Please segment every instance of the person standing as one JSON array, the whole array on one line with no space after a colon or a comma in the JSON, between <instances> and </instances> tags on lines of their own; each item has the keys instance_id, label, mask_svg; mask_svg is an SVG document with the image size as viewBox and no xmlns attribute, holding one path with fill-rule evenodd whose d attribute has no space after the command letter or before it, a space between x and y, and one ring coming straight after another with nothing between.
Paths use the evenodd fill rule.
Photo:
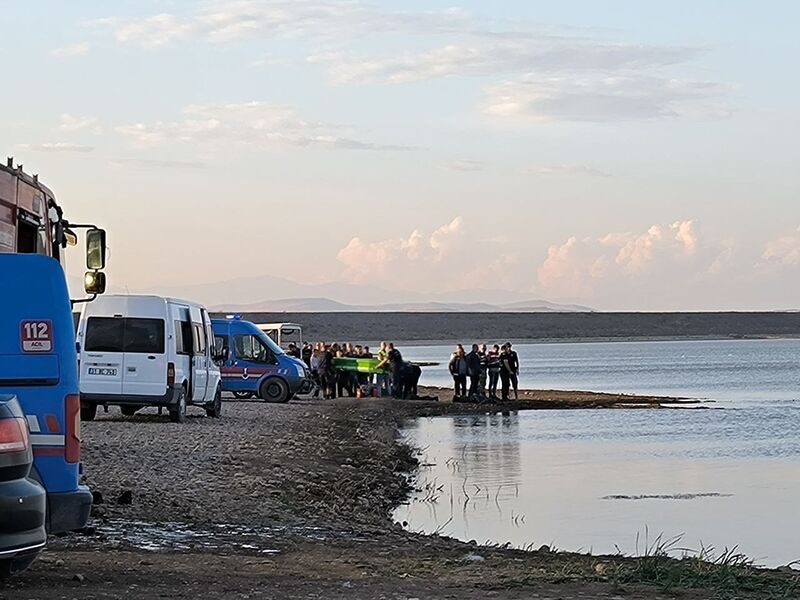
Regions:
<instances>
[{"instance_id":1,"label":"person standing","mask_svg":"<svg viewBox=\"0 0 800 600\"><path fill-rule=\"evenodd\" d=\"M510 377L510 383L514 391L515 400L518 400L518 379L519 367L520 369L518 354L513 350L511 342L507 342L507 346L509 354L509 363L511 368Z\"/></svg>"},{"instance_id":2,"label":"person standing","mask_svg":"<svg viewBox=\"0 0 800 600\"><path fill-rule=\"evenodd\" d=\"M469 386L468 395L471 399L478 394L481 368L481 359L478 344L473 344L470 352L466 355L467 371L469 379Z\"/></svg>"},{"instance_id":3,"label":"person standing","mask_svg":"<svg viewBox=\"0 0 800 600\"><path fill-rule=\"evenodd\" d=\"M391 369L392 379L392 392L394 397L398 399L404 398L406 392L403 374L405 364L401 352L395 348L393 343L389 342L387 346L387 360Z\"/></svg>"},{"instance_id":4,"label":"person standing","mask_svg":"<svg viewBox=\"0 0 800 600\"><path fill-rule=\"evenodd\" d=\"M502 401L509 401L509 393L512 368L510 364L510 350L507 344L504 344L501 349L500 358L501 367L500 372L500 376L502 387Z\"/></svg>"},{"instance_id":5,"label":"person standing","mask_svg":"<svg viewBox=\"0 0 800 600\"><path fill-rule=\"evenodd\" d=\"M302 349L302 359L306 366L310 368L311 366L311 358L313 354L314 350L309 342L305 342Z\"/></svg>"},{"instance_id":6,"label":"person standing","mask_svg":"<svg viewBox=\"0 0 800 600\"><path fill-rule=\"evenodd\" d=\"M479 349L480 365L480 371L478 383L478 392L480 396L485 397L486 395L487 380L488 360L487 344L481 344Z\"/></svg>"},{"instance_id":7,"label":"person standing","mask_svg":"<svg viewBox=\"0 0 800 600\"><path fill-rule=\"evenodd\" d=\"M336 396L336 372L334 366L334 356L329 345L325 344L322 347L321 355L319 360L318 369L321 385L325 399L334 399Z\"/></svg>"},{"instance_id":8,"label":"person standing","mask_svg":"<svg viewBox=\"0 0 800 600\"><path fill-rule=\"evenodd\" d=\"M454 381L454 401L458 401L466 397L467 393L466 382L468 369L464 350L462 345L458 344L449 362L449 370Z\"/></svg>"},{"instance_id":9,"label":"person standing","mask_svg":"<svg viewBox=\"0 0 800 600\"><path fill-rule=\"evenodd\" d=\"M388 363L388 342L382 341L380 344L376 357L378 361L376 368L378 372L377 383L381 391L381 395L391 395L391 381L390 366Z\"/></svg>"},{"instance_id":10,"label":"person standing","mask_svg":"<svg viewBox=\"0 0 800 600\"><path fill-rule=\"evenodd\" d=\"M501 368L500 349L499 345L494 344L492 348L487 354L488 388L489 397L495 400L497 399L497 390L500 377Z\"/></svg>"}]
</instances>

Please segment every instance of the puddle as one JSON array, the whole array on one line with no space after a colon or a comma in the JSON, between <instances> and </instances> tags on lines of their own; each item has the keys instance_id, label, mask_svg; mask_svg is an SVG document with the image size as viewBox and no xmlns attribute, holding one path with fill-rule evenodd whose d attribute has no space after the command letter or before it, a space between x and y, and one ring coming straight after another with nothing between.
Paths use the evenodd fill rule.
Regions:
<instances>
[{"instance_id":1,"label":"puddle","mask_svg":"<svg viewBox=\"0 0 800 600\"><path fill-rule=\"evenodd\" d=\"M70 538L70 544L86 547L130 548L151 552L200 552L263 555L272 555L280 553L279 546L288 538L322 541L345 537L356 542L355 537L345 532L338 532L311 527L255 527L231 524L192 525L174 522L156 523L115 519L104 522L93 522L94 534Z\"/></svg>"}]
</instances>

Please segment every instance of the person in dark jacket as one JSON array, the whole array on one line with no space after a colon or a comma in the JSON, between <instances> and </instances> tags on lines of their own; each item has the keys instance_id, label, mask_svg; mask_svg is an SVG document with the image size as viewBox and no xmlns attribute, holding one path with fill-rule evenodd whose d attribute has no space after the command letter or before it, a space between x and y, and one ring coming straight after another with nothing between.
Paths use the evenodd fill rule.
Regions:
<instances>
[{"instance_id":1,"label":"person in dark jacket","mask_svg":"<svg viewBox=\"0 0 800 600\"><path fill-rule=\"evenodd\" d=\"M496 400L497 398L497 391L501 370L500 345L494 344L492 348L487 354L488 388L489 397Z\"/></svg>"},{"instance_id":2,"label":"person in dark jacket","mask_svg":"<svg viewBox=\"0 0 800 600\"><path fill-rule=\"evenodd\" d=\"M302 355L302 359L306 366L310 368L311 364L311 358L314 351L310 343L306 342L303 346L301 354Z\"/></svg>"},{"instance_id":3,"label":"person in dark jacket","mask_svg":"<svg viewBox=\"0 0 800 600\"><path fill-rule=\"evenodd\" d=\"M518 354L513 350L511 342L507 342L506 345L508 350L509 356L510 373L509 375L510 383L514 390L515 400L518 400L518 379L519 367L520 369Z\"/></svg>"},{"instance_id":4,"label":"person in dark jacket","mask_svg":"<svg viewBox=\"0 0 800 600\"><path fill-rule=\"evenodd\" d=\"M467 370L467 374L469 378L469 385L468 396L472 397L477 395L479 391L479 384L481 368L481 357L479 351L479 346L473 343L471 351L466 356Z\"/></svg>"},{"instance_id":5,"label":"person in dark jacket","mask_svg":"<svg viewBox=\"0 0 800 600\"><path fill-rule=\"evenodd\" d=\"M467 393L466 381L468 372L466 357L462 344L458 344L454 352L451 356L448 367L454 382L454 400L458 400L466 397Z\"/></svg>"},{"instance_id":6,"label":"person in dark jacket","mask_svg":"<svg viewBox=\"0 0 800 600\"><path fill-rule=\"evenodd\" d=\"M336 386L336 372L334 366L334 356L330 347L326 343L322 348L319 359L318 368L318 372L321 385L325 399L331 399L335 398Z\"/></svg>"},{"instance_id":7,"label":"person in dark jacket","mask_svg":"<svg viewBox=\"0 0 800 600\"><path fill-rule=\"evenodd\" d=\"M404 397L406 392L405 388L404 371L405 364L401 352L395 348L393 343L390 342L387 346L387 360L391 370L393 386L393 396L398 399Z\"/></svg>"},{"instance_id":8,"label":"person in dark jacket","mask_svg":"<svg viewBox=\"0 0 800 600\"><path fill-rule=\"evenodd\" d=\"M511 362L510 349L508 345L504 344L501 349L500 358L501 367L500 372L500 376L502 384L502 400L505 401L509 400L509 394L512 369Z\"/></svg>"}]
</instances>

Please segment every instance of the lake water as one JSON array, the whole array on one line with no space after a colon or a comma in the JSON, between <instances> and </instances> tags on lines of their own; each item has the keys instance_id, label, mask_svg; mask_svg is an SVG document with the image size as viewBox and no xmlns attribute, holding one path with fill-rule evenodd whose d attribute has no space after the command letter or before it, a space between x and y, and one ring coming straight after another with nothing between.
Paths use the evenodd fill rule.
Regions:
<instances>
[{"instance_id":1,"label":"lake water","mask_svg":"<svg viewBox=\"0 0 800 600\"><path fill-rule=\"evenodd\" d=\"M413 444L424 449L418 484L422 490L409 505L398 508L395 517L413 530L445 534L466 540L511 544L518 547L547 544L565 550L637 553L657 536L682 536L676 547L695 551L713 546L718 551L734 546L763 565L778 566L800 559L800 509L800 373L796 361L800 354L800 340L736 341L519 345L523 386L692 396L713 399L712 409L534 411L508 414L421 419L410 422L404 433ZM406 348L407 358L446 361L449 347ZM438 369L425 370L424 383L448 383L448 377Z\"/></svg>"}]
</instances>

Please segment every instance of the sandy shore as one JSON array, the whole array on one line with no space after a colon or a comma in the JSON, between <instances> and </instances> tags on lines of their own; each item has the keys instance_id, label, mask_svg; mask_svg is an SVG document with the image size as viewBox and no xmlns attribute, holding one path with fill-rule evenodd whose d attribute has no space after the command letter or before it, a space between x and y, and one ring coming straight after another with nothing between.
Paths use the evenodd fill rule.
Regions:
<instances>
[{"instance_id":1,"label":"sandy shore","mask_svg":"<svg viewBox=\"0 0 800 600\"><path fill-rule=\"evenodd\" d=\"M430 598L497 599L616 598L667 599L680 589L680 598L720 598L799 597L800 581L796 572L767 572L733 565L712 566L694 561L589 556L547 551L522 552L409 533L390 520L391 510L412 491L416 452L399 441L397 426L404 419L420 415L512 409L512 405L493 407L435 402L343 399L338 401L303 401L273 406L257 402L225 402L223 418L216 421L194 413L183 426L149 414L124 419L115 409L84 427L86 480L103 500L94 507L93 526L86 534L57 538L29 573L0 584L0 598L10 600L72 598L309 598L388 599ZM603 406L612 399L605 395L531 391L532 398L518 404L532 408ZM642 404L649 400L616 397Z\"/></svg>"}]
</instances>

